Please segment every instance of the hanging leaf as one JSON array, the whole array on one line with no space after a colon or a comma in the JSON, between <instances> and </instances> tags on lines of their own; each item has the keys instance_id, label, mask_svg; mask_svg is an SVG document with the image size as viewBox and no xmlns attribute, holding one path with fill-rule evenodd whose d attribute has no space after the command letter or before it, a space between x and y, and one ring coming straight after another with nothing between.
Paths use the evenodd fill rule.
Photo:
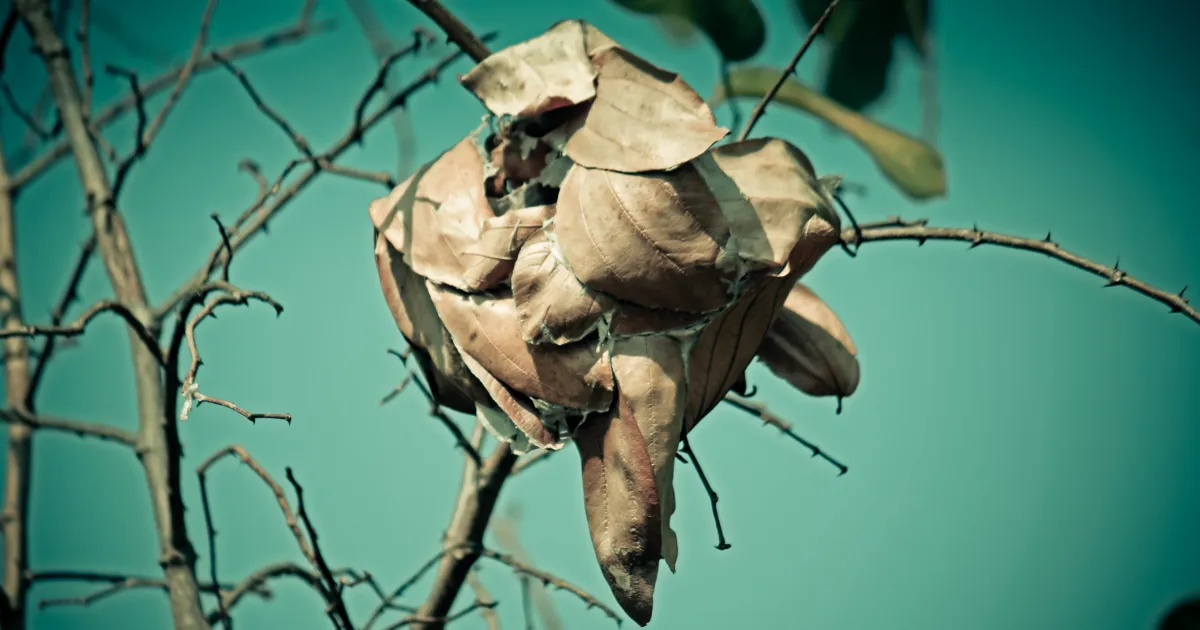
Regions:
<instances>
[{"instance_id":1,"label":"hanging leaf","mask_svg":"<svg viewBox=\"0 0 1200 630\"><path fill-rule=\"evenodd\" d=\"M509 280L519 251L528 238L541 231L543 222L553 216L554 206L542 205L515 209L484 221L477 241L459 255L468 262L463 274L466 285L475 287L489 288Z\"/></svg>"},{"instance_id":2,"label":"hanging leaf","mask_svg":"<svg viewBox=\"0 0 1200 630\"><path fill-rule=\"evenodd\" d=\"M860 371L854 344L840 319L820 298L803 284L797 283L791 290L779 315L771 327L757 354L773 373L809 395L847 397L854 393L860 381Z\"/></svg>"},{"instance_id":3,"label":"hanging leaf","mask_svg":"<svg viewBox=\"0 0 1200 630\"><path fill-rule=\"evenodd\" d=\"M439 315L463 354L481 365L483 369L522 395L574 410L601 411L611 408L613 389L610 363L607 354L598 352L594 343L584 342L560 346L548 344L527 344L520 334L520 321L515 303L511 296L495 295L468 295L430 285L430 295Z\"/></svg>"},{"instance_id":4,"label":"hanging leaf","mask_svg":"<svg viewBox=\"0 0 1200 630\"><path fill-rule=\"evenodd\" d=\"M564 21L556 24L541 35L495 52L470 70L461 80L462 84L479 98L492 113L498 115L529 116L587 101L596 95L594 83L595 72L588 57L583 26L577 21Z\"/></svg>"},{"instance_id":5,"label":"hanging leaf","mask_svg":"<svg viewBox=\"0 0 1200 630\"><path fill-rule=\"evenodd\" d=\"M382 235L376 232L375 257L380 281L386 302L400 331L408 343L429 386L434 399L439 404L463 413L474 413L476 401L487 401L487 393L464 364L448 332L441 322L428 293L424 279L416 275L402 261L399 254Z\"/></svg>"},{"instance_id":6,"label":"hanging leaf","mask_svg":"<svg viewBox=\"0 0 1200 630\"><path fill-rule=\"evenodd\" d=\"M628 415L610 412L588 417L577 430L575 440L581 458L584 506L596 557L606 581L622 609L640 626L645 626L652 617L654 588L662 555L662 510L656 488L657 484L653 465L637 421Z\"/></svg>"},{"instance_id":7,"label":"hanging leaf","mask_svg":"<svg viewBox=\"0 0 1200 630\"><path fill-rule=\"evenodd\" d=\"M711 111L698 94L675 74L661 69L620 48L611 48L598 53L592 60L597 72L596 97L563 124L545 135L544 139L579 165L629 173L671 169L698 156L727 134L727 129L717 126Z\"/></svg>"},{"instance_id":8,"label":"hanging leaf","mask_svg":"<svg viewBox=\"0 0 1200 630\"><path fill-rule=\"evenodd\" d=\"M527 342L563 344L578 341L593 331L614 302L611 298L588 290L571 271L553 254L553 244L545 234L538 234L529 239L519 253L512 277L513 298L521 321L521 335Z\"/></svg>"},{"instance_id":9,"label":"hanging leaf","mask_svg":"<svg viewBox=\"0 0 1200 630\"><path fill-rule=\"evenodd\" d=\"M622 419L631 419L637 424L654 472L657 494L661 510L662 556L674 573L678 550L677 538L669 523L676 507L673 487L674 465L687 402L686 370L681 347L675 339L663 336L639 336L621 339L614 344L612 365L617 389L617 408Z\"/></svg>"},{"instance_id":10,"label":"hanging leaf","mask_svg":"<svg viewBox=\"0 0 1200 630\"><path fill-rule=\"evenodd\" d=\"M904 133L873 121L838 104L805 86L793 78L788 78L772 102L793 107L822 119L848 135L867 151L885 176L903 192L912 198L920 200L943 196L946 191L946 177L942 157L933 147ZM760 98L768 92L781 75L779 70L763 67L738 67L730 70L727 90L724 83L719 84L710 102L714 107L731 96Z\"/></svg>"},{"instance_id":11,"label":"hanging leaf","mask_svg":"<svg viewBox=\"0 0 1200 630\"><path fill-rule=\"evenodd\" d=\"M495 410L483 405L477 405L477 417L494 437L509 444L515 453L522 454L531 445L540 449L557 450L563 446L558 427L547 426L530 399L504 384L460 346L459 350L466 365L479 380L499 409Z\"/></svg>"},{"instance_id":12,"label":"hanging leaf","mask_svg":"<svg viewBox=\"0 0 1200 630\"><path fill-rule=\"evenodd\" d=\"M752 0L613 0L619 5L638 13L655 16L660 20L686 20L702 30L717 48L725 61L734 62L743 61L758 53L765 41L766 29L762 14Z\"/></svg>"},{"instance_id":13,"label":"hanging leaf","mask_svg":"<svg viewBox=\"0 0 1200 630\"><path fill-rule=\"evenodd\" d=\"M690 165L665 173L632 175L575 166L563 183L556 212L555 232L566 263L586 287L635 304L694 313L718 309L728 301L731 278L717 264L728 238L728 226L704 181Z\"/></svg>"},{"instance_id":14,"label":"hanging leaf","mask_svg":"<svg viewBox=\"0 0 1200 630\"><path fill-rule=\"evenodd\" d=\"M923 57L926 53L930 11L930 0L842 0L820 35L829 42L832 50L829 64L825 71L824 92L831 98L854 111L860 111L878 100L886 90L893 60L895 40L906 38ZM828 0L797 0L806 30L818 21L828 5Z\"/></svg>"}]
</instances>

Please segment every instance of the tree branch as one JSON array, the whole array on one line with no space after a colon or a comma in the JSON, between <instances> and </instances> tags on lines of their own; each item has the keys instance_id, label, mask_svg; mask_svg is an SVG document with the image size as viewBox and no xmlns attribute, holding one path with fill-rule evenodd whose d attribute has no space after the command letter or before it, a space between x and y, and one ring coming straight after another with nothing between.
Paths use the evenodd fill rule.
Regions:
<instances>
[{"instance_id":1,"label":"tree branch","mask_svg":"<svg viewBox=\"0 0 1200 630\"><path fill-rule=\"evenodd\" d=\"M761 420L763 424L772 426L811 451L814 458L821 458L837 468L840 476L848 473L848 467L825 452L815 444L797 434L793 429L793 425L771 412L766 406L731 392L725 395L724 401Z\"/></svg>"},{"instance_id":2,"label":"tree branch","mask_svg":"<svg viewBox=\"0 0 1200 630\"><path fill-rule=\"evenodd\" d=\"M499 619L494 610L494 606L498 603L475 573L474 570L467 575L467 582L475 596L475 601L481 604L479 611L480 615L484 620L488 630L501 630L500 626Z\"/></svg>"},{"instance_id":3,"label":"tree branch","mask_svg":"<svg viewBox=\"0 0 1200 630\"><path fill-rule=\"evenodd\" d=\"M690 446L690 441L686 435L682 440L682 452L687 454L709 498L718 537L718 543L716 547L719 550L725 550L731 548L731 545L726 541L717 506L719 499L717 494L712 487L705 474L698 459Z\"/></svg>"},{"instance_id":4,"label":"tree branch","mask_svg":"<svg viewBox=\"0 0 1200 630\"><path fill-rule=\"evenodd\" d=\"M330 609L330 615L338 626L344 630L354 630L354 626L350 618L341 595L341 589L335 579L321 551L319 546L317 533L306 510L303 498L303 489L295 478L292 470L289 466L286 470L286 477L291 484L296 495L298 514L304 525L312 546L313 558L314 565L322 579L324 586L323 590Z\"/></svg>"},{"instance_id":5,"label":"tree branch","mask_svg":"<svg viewBox=\"0 0 1200 630\"><path fill-rule=\"evenodd\" d=\"M161 128L166 118L178 101L196 69L207 42L208 33L214 11L218 0L209 0L202 15L198 33L193 43L191 51L163 105L153 120L141 135L141 143L145 146L149 146Z\"/></svg>"},{"instance_id":6,"label":"tree branch","mask_svg":"<svg viewBox=\"0 0 1200 630\"><path fill-rule=\"evenodd\" d=\"M823 14L813 26L804 41L780 76L778 80L754 107L743 130L738 138L738 141L746 140L755 125L765 112L766 108L776 95L788 78L793 75L799 62L814 40L817 35L823 28L837 6L841 0L831 0Z\"/></svg>"},{"instance_id":7,"label":"tree branch","mask_svg":"<svg viewBox=\"0 0 1200 630\"><path fill-rule=\"evenodd\" d=\"M265 587L268 580L278 577L289 576L296 577L319 591L320 579L316 574L294 563L288 562L269 564L257 570L231 589L224 595L217 611L210 613L207 618L207 622L214 625L228 618L229 611L247 595L257 592Z\"/></svg>"},{"instance_id":8,"label":"tree branch","mask_svg":"<svg viewBox=\"0 0 1200 630\"><path fill-rule=\"evenodd\" d=\"M231 44L201 57L193 70L193 74L209 70L217 66L215 55L232 60L264 52L279 46L297 43L310 36L330 29L330 23L314 23L302 13L301 19L291 26L268 33L262 36ZM71 153L70 140L64 139L51 147L28 163L14 174L10 185L15 189L22 188L46 171L59 160ZM124 113L136 105L136 96L131 94L107 107L94 117L89 116L89 122L96 130L113 122ZM183 64L161 74L142 86L143 95L147 98L176 84L184 69Z\"/></svg>"},{"instance_id":9,"label":"tree branch","mask_svg":"<svg viewBox=\"0 0 1200 630\"><path fill-rule=\"evenodd\" d=\"M78 289L88 265L96 248L96 238L94 232L82 245L64 291L52 310L50 317L50 326L59 326L65 318L67 309L78 298ZM48 336L41 347L25 399L25 406L30 409L35 409L34 399L48 366L57 348L57 336Z\"/></svg>"},{"instance_id":10,"label":"tree branch","mask_svg":"<svg viewBox=\"0 0 1200 630\"><path fill-rule=\"evenodd\" d=\"M66 433L71 433L81 437L91 437L123 445L132 448L137 446L137 435L130 431L102 424L40 415L23 412L12 408L0 409L0 420L12 426L23 425L31 429L42 429Z\"/></svg>"},{"instance_id":11,"label":"tree branch","mask_svg":"<svg viewBox=\"0 0 1200 630\"><path fill-rule=\"evenodd\" d=\"M585 590L552 574L542 571L520 562L511 556L483 548L478 553L482 556L500 562L519 574L528 576L541 582L546 586L551 586L570 593L585 603L588 609L597 608L620 626L622 618L614 611Z\"/></svg>"},{"instance_id":12,"label":"tree branch","mask_svg":"<svg viewBox=\"0 0 1200 630\"><path fill-rule=\"evenodd\" d=\"M433 21L444 31L448 38L477 63L492 54L483 40L478 37L454 15L436 0L409 0L411 4L422 12Z\"/></svg>"},{"instance_id":13,"label":"tree branch","mask_svg":"<svg viewBox=\"0 0 1200 630\"><path fill-rule=\"evenodd\" d=\"M137 315L126 305L116 300L102 300L92 305L72 324L46 325L42 326L28 325L13 327L0 331L0 338L41 336L48 337L74 337L83 334L90 322L102 313L111 312L121 317L128 325L132 335L140 342L159 366L165 366L164 360L159 351L156 335L138 319Z\"/></svg>"},{"instance_id":14,"label":"tree branch","mask_svg":"<svg viewBox=\"0 0 1200 630\"><path fill-rule=\"evenodd\" d=\"M1111 267L1095 262L1084 257L1061 249L1048 232L1045 239L1032 239L991 232L977 229L929 227L926 220L906 221L896 218L888 221L886 225L871 226L863 225L861 239L856 238L852 231L846 231L842 237L853 243L911 240L921 245L930 240L960 241L970 243L970 249L982 245L990 245L1039 253L1095 275L1106 280L1105 287L1124 286L1167 306L1171 313L1180 313L1200 324L1200 313L1184 296L1187 287L1177 293L1169 293L1134 278L1119 267L1119 260Z\"/></svg>"}]
</instances>

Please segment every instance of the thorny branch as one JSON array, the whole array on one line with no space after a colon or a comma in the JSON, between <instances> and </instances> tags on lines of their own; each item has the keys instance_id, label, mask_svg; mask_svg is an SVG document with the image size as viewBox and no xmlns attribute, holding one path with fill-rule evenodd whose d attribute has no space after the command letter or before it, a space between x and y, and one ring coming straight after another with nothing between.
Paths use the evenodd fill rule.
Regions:
<instances>
[{"instance_id":1,"label":"thorny branch","mask_svg":"<svg viewBox=\"0 0 1200 630\"><path fill-rule=\"evenodd\" d=\"M613 610L583 589L552 574L542 571L523 563L508 555L484 548L478 551L479 555L496 561L507 566L518 574L524 575L541 582L546 586L551 586L570 593L585 603L587 609L596 608L620 625L623 619Z\"/></svg>"},{"instance_id":2,"label":"thorny branch","mask_svg":"<svg viewBox=\"0 0 1200 630\"><path fill-rule=\"evenodd\" d=\"M473 571L467 575L467 582L475 596L475 601L481 604L479 611L487 626L488 630L500 630L499 620L494 610L494 606L498 604L486 587Z\"/></svg>"},{"instance_id":3,"label":"thorny branch","mask_svg":"<svg viewBox=\"0 0 1200 630\"><path fill-rule=\"evenodd\" d=\"M681 452L687 455L696 472L709 498L718 537L717 550L725 550L731 548L730 544L726 541L721 520L718 511L718 495L712 487L699 461L691 447L689 439L685 436L682 441Z\"/></svg>"},{"instance_id":4,"label":"thorny branch","mask_svg":"<svg viewBox=\"0 0 1200 630\"><path fill-rule=\"evenodd\" d=\"M428 413L442 423L451 433L455 439L456 446L462 449L477 467L482 466L482 459L477 449L466 436L456 422L445 413L429 389L415 373L409 370L399 386L384 398L381 404L390 400L402 390L407 382L413 382L430 405ZM388 353L397 357L407 366L408 353L390 349Z\"/></svg>"},{"instance_id":5,"label":"thorny branch","mask_svg":"<svg viewBox=\"0 0 1200 630\"><path fill-rule=\"evenodd\" d=\"M318 536L305 507L302 488L296 479L290 466L286 471L287 479L291 484L296 495L298 514L304 525L311 543L314 565L322 579L322 589L330 608L330 615L337 625L344 630L354 630L354 626L349 616L342 597L342 591L326 561L319 547Z\"/></svg>"},{"instance_id":6,"label":"thorny branch","mask_svg":"<svg viewBox=\"0 0 1200 630\"><path fill-rule=\"evenodd\" d=\"M30 337L34 336L55 337L73 337L83 334L90 322L102 313L111 312L122 318L128 325L130 330L142 343L160 365L164 365L164 360L159 350L156 336L146 325L142 323L129 307L117 300L101 300L90 307L71 324L46 325L42 326L27 325L0 331L0 338L19 336Z\"/></svg>"},{"instance_id":7,"label":"thorny branch","mask_svg":"<svg viewBox=\"0 0 1200 630\"><path fill-rule=\"evenodd\" d=\"M41 415L28 413L10 408L0 410L0 420L6 423L16 425L24 425L34 429L44 429L58 432L74 434L81 437L91 437L123 445L132 448L136 446L137 436L133 432L103 424Z\"/></svg>"},{"instance_id":8,"label":"thorny branch","mask_svg":"<svg viewBox=\"0 0 1200 630\"><path fill-rule=\"evenodd\" d=\"M61 325L71 304L78 298L78 289L96 248L96 238L94 232L82 245L71 272L66 286L60 298L55 304L50 315L50 326ZM57 348L58 336L51 335L45 338L35 365L24 403L27 408L33 409L35 396L49 364Z\"/></svg>"},{"instance_id":9,"label":"thorny branch","mask_svg":"<svg viewBox=\"0 0 1200 630\"><path fill-rule=\"evenodd\" d=\"M990 245L1039 253L1090 273L1106 280L1105 287L1124 286L1167 306L1171 313L1180 313L1200 324L1200 312L1185 298L1186 286L1177 293L1167 292L1136 279L1120 268L1119 260L1111 267L1093 261L1062 249L1049 232L1044 239L1025 238L971 228L929 227L926 219L911 221L894 218L879 224L865 224L861 226L862 234L859 243L906 240L916 240L919 246L930 240L959 241L969 243L969 250L981 245ZM843 234L843 238L856 243L854 232L848 231Z\"/></svg>"},{"instance_id":10,"label":"thorny branch","mask_svg":"<svg viewBox=\"0 0 1200 630\"><path fill-rule=\"evenodd\" d=\"M45 599L38 602L39 608L43 609L56 606L88 606L98 601L128 590L143 588L151 588L167 590L167 583L161 578L80 571L47 571L28 574L31 582L65 581L97 582L109 585L82 596ZM232 590L233 586L214 582L200 584L200 591L219 595ZM271 593L261 583L251 592L264 598L270 597Z\"/></svg>"},{"instance_id":11,"label":"thorny branch","mask_svg":"<svg viewBox=\"0 0 1200 630\"><path fill-rule=\"evenodd\" d=\"M848 467L828 454L815 444L797 434L793 429L793 425L771 412L766 406L734 393L730 392L725 395L724 401L761 420L764 424L772 426L811 451L814 458L821 458L837 468L840 476L848 473Z\"/></svg>"}]
</instances>

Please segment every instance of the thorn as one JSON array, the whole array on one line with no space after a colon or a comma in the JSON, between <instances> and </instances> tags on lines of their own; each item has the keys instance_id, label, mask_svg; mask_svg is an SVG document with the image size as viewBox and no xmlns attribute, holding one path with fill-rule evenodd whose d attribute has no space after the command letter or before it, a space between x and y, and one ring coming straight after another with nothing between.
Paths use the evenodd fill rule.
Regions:
<instances>
[{"instance_id":1,"label":"thorn","mask_svg":"<svg viewBox=\"0 0 1200 630\"><path fill-rule=\"evenodd\" d=\"M732 545L726 542L727 543L718 544L715 548L718 550L722 551L730 549Z\"/></svg>"},{"instance_id":2,"label":"thorn","mask_svg":"<svg viewBox=\"0 0 1200 630\"><path fill-rule=\"evenodd\" d=\"M757 385L752 385L750 389L742 396L745 398L753 398L757 394L758 390ZM1182 291L1180 295L1182 296Z\"/></svg>"},{"instance_id":3,"label":"thorn","mask_svg":"<svg viewBox=\"0 0 1200 630\"><path fill-rule=\"evenodd\" d=\"M1188 289L1188 285L1186 285L1177 293L1177 297L1184 300L1186 302L1184 295L1187 289Z\"/></svg>"},{"instance_id":4,"label":"thorn","mask_svg":"<svg viewBox=\"0 0 1200 630\"><path fill-rule=\"evenodd\" d=\"M681 454L677 452L675 456L679 461L685 464L689 464L690 462Z\"/></svg>"},{"instance_id":5,"label":"thorn","mask_svg":"<svg viewBox=\"0 0 1200 630\"><path fill-rule=\"evenodd\" d=\"M1120 270L1120 260L1119 255L1116 260L1116 262L1113 267L1114 271L1119 272Z\"/></svg>"},{"instance_id":6,"label":"thorn","mask_svg":"<svg viewBox=\"0 0 1200 630\"><path fill-rule=\"evenodd\" d=\"M839 415L842 413L843 403L842 405L843 397L839 395L837 398L837 405L835 413Z\"/></svg>"}]
</instances>

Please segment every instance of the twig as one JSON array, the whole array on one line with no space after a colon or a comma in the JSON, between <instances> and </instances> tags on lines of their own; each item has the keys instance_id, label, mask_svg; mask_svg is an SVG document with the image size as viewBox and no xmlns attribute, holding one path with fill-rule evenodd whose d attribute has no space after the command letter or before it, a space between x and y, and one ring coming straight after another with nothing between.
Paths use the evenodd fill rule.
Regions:
<instances>
[{"instance_id":1,"label":"twig","mask_svg":"<svg viewBox=\"0 0 1200 630\"><path fill-rule=\"evenodd\" d=\"M330 614L336 624L345 630L353 630L354 626L349 616L341 595L341 591L321 551L319 546L317 533L306 510L303 498L303 489L295 478L292 469L289 467L285 469L287 478L291 484L296 495L298 514L307 531L312 547L314 565L324 582L327 599L331 609Z\"/></svg>"},{"instance_id":2,"label":"twig","mask_svg":"<svg viewBox=\"0 0 1200 630\"><path fill-rule=\"evenodd\" d=\"M56 606L88 606L98 601L125 591L140 588L154 588L166 591L168 587L165 579L90 572L80 572L60 571L58 572L39 572L30 575L31 581L43 582L50 581L66 581L107 582L108 586L82 596L45 599L39 602L39 610ZM214 583L199 584L200 591L215 594L219 596L231 586ZM269 591L264 591L261 584L251 591L263 597L269 597Z\"/></svg>"},{"instance_id":3,"label":"twig","mask_svg":"<svg viewBox=\"0 0 1200 630\"><path fill-rule=\"evenodd\" d=\"M719 499L717 494L712 487L697 457L691 448L689 439L685 436L682 440L682 452L688 455L695 470L709 498L718 537L718 543L716 547L719 550L725 550L731 548L731 545L727 542L725 538L721 521L718 511L718 503Z\"/></svg>"},{"instance_id":4,"label":"twig","mask_svg":"<svg viewBox=\"0 0 1200 630\"><path fill-rule=\"evenodd\" d=\"M544 460L558 451L554 451L545 449L539 449L521 457L514 466L510 476L515 476L525 470L532 465Z\"/></svg>"},{"instance_id":5,"label":"twig","mask_svg":"<svg viewBox=\"0 0 1200 630\"><path fill-rule=\"evenodd\" d=\"M32 115L23 109L17 101L7 81L0 80L0 89L9 107L36 137L43 141L51 139L53 135L50 130L44 129Z\"/></svg>"},{"instance_id":6,"label":"twig","mask_svg":"<svg viewBox=\"0 0 1200 630\"><path fill-rule=\"evenodd\" d=\"M276 196L271 204L249 210L244 226L229 236L233 250L237 251L254 236L265 229L266 224L322 172L320 164L314 164L294 182ZM404 89L397 92L390 101L368 116L362 125L362 129L369 129L385 118L393 108L404 105L408 98L424 87L434 82L441 71L459 58L462 53L456 50L432 66ZM225 247L221 243L210 256L217 256L215 264L207 264L167 298L153 313L158 322L200 287L206 283L212 270L226 263L221 251ZM352 128L320 156L331 163L355 145L356 131Z\"/></svg>"},{"instance_id":7,"label":"twig","mask_svg":"<svg viewBox=\"0 0 1200 630\"><path fill-rule=\"evenodd\" d=\"M380 66L373 81L360 98L355 108L354 119L354 128L357 142L361 144L363 139L362 128L363 117L367 106L374 96L385 88L389 74L394 64L405 57L419 52L426 43L433 41L433 36L425 29L418 27L414 30L412 43L384 55L380 55ZM360 1L351 0L350 4L358 17L359 12L368 8L366 4ZM364 30L368 29L369 22L360 16L359 20ZM377 53L381 52L380 43L372 41L372 47Z\"/></svg>"},{"instance_id":8,"label":"twig","mask_svg":"<svg viewBox=\"0 0 1200 630\"><path fill-rule=\"evenodd\" d=\"M81 0L81 7L79 27L76 32L76 37L80 50L83 87L82 106L82 116L90 122L95 79L91 51L89 33L91 18L91 0Z\"/></svg>"},{"instance_id":9,"label":"twig","mask_svg":"<svg viewBox=\"0 0 1200 630\"><path fill-rule=\"evenodd\" d=\"M112 188L112 194L114 198L119 197L120 192L133 165L145 155L148 145L146 132L147 118L144 97L139 85L136 73L115 66L111 64L106 64L105 69L107 73L123 77L128 81L131 91L135 99L135 109L137 116L136 130L134 136L135 145L129 156L120 161ZM92 133L93 138L98 139L100 134Z\"/></svg>"},{"instance_id":10,"label":"twig","mask_svg":"<svg viewBox=\"0 0 1200 630\"><path fill-rule=\"evenodd\" d=\"M219 583L218 576L216 545L217 531L213 523L211 508L206 480L206 476L202 470L198 468L197 472L203 513L207 532L209 553L208 562L211 581L215 584ZM233 622L228 613L225 597L218 596L218 613L227 630L233 630Z\"/></svg>"},{"instance_id":11,"label":"twig","mask_svg":"<svg viewBox=\"0 0 1200 630\"><path fill-rule=\"evenodd\" d=\"M235 77L258 109L274 123L287 135L294 145L306 158L315 159L311 146L287 121L272 108L266 104L243 71L239 69L226 59L214 53L214 58L229 72Z\"/></svg>"},{"instance_id":12,"label":"twig","mask_svg":"<svg viewBox=\"0 0 1200 630\"><path fill-rule=\"evenodd\" d=\"M887 241L914 240L921 244L928 240L960 241L970 243L970 249L982 245L990 245L1039 253L1095 275L1106 280L1105 287L1122 285L1167 306L1171 313L1181 313L1200 324L1200 311L1191 305L1185 295L1186 287L1177 293L1169 293L1134 278L1120 268L1119 261L1110 267L1064 250L1048 235L1043 239L1030 239L971 228L929 227L925 219L917 221L900 221L896 224L885 226L862 226L861 243ZM852 234L844 234L843 238L855 238Z\"/></svg>"},{"instance_id":13,"label":"twig","mask_svg":"<svg viewBox=\"0 0 1200 630\"><path fill-rule=\"evenodd\" d=\"M482 606L479 610L480 615L484 620L488 630L500 630L500 626L499 619L494 610L494 606L497 605L497 602L473 570L466 578L468 584L475 595L475 601L479 602Z\"/></svg>"},{"instance_id":14,"label":"twig","mask_svg":"<svg viewBox=\"0 0 1200 630\"><path fill-rule=\"evenodd\" d=\"M158 362L160 366L166 365L160 352L155 334L146 327L126 305L114 300L102 300L92 305L71 324L45 325L27 325L0 331L0 338L19 336L30 337L34 336L51 337L74 337L82 334L93 319L103 313L110 312L116 314L126 321L130 329Z\"/></svg>"},{"instance_id":15,"label":"twig","mask_svg":"<svg viewBox=\"0 0 1200 630\"><path fill-rule=\"evenodd\" d=\"M299 526L297 519L282 488L271 476L248 452L244 447L237 445L229 445L217 451L204 460L196 469L196 473L202 484L209 469L226 456L235 457L253 471L268 487L274 495L284 516L286 524L297 543L301 552L309 562L315 564L315 558L312 550Z\"/></svg>"},{"instance_id":16,"label":"twig","mask_svg":"<svg viewBox=\"0 0 1200 630\"><path fill-rule=\"evenodd\" d=\"M270 50L277 46L297 43L307 37L329 29L329 23L316 24L303 20L293 25L258 37L229 45L202 57L193 72L204 72L218 65L213 54L229 60L248 56ZM59 160L72 152L69 140L64 139L33 159L13 175L11 186L15 189L25 186ZM92 125L96 130L111 123L122 114L136 105L136 96L131 94L107 107L97 115L89 118ZM142 86L143 95L147 98L175 84L184 69L182 65L166 71Z\"/></svg>"},{"instance_id":17,"label":"twig","mask_svg":"<svg viewBox=\"0 0 1200 630\"><path fill-rule=\"evenodd\" d=\"M482 459L478 451L473 446L461 429L441 408L434 398L428 388L419 377L414 376L413 381L430 405L429 413L443 424L452 434L455 439L457 447L462 449L467 456L478 466L482 466Z\"/></svg>"},{"instance_id":18,"label":"twig","mask_svg":"<svg viewBox=\"0 0 1200 630\"><path fill-rule=\"evenodd\" d=\"M477 63L490 56L491 52L483 41L478 37L455 16L436 0L409 0L412 5L421 11L441 28L450 40Z\"/></svg>"},{"instance_id":19,"label":"twig","mask_svg":"<svg viewBox=\"0 0 1200 630\"><path fill-rule=\"evenodd\" d=\"M755 402L733 393L726 393L724 401L761 420L766 425L770 425L810 450L813 458L821 458L837 468L840 476L848 473L848 467L836 459L824 452L821 448L794 432L793 425L773 413L764 405Z\"/></svg>"},{"instance_id":20,"label":"twig","mask_svg":"<svg viewBox=\"0 0 1200 630\"><path fill-rule=\"evenodd\" d=\"M496 561L507 566L515 572L519 574L528 576L541 582L546 586L551 586L570 593L585 603L587 609L596 608L620 625L623 619L614 611L585 590L552 574L542 571L520 562L511 556L488 549L482 548L478 550L479 555Z\"/></svg>"},{"instance_id":21,"label":"twig","mask_svg":"<svg viewBox=\"0 0 1200 630\"><path fill-rule=\"evenodd\" d=\"M206 45L209 28L218 0L209 0L202 15L198 33L188 58L180 72L174 86L166 98L163 105L152 121L141 136L143 145L149 146L161 128L166 118L178 101L189 82L199 62L201 54Z\"/></svg>"},{"instance_id":22,"label":"twig","mask_svg":"<svg viewBox=\"0 0 1200 630\"><path fill-rule=\"evenodd\" d=\"M395 630L417 624L435 624L442 626L463 618L477 611L477 610L494 608L497 604L495 601L485 602L477 600L465 608L455 613L444 616L431 616L416 614L401 620L387 627L385 630Z\"/></svg>"},{"instance_id":23,"label":"twig","mask_svg":"<svg viewBox=\"0 0 1200 630\"><path fill-rule=\"evenodd\" d=\"M217 296L206 304L186 326L184 334L191 357L190 366L181 384L181 388L185 397L185 404L180 418L186 420L191 408L190 401L198 403L212 403L232 410L240 414L252 423L261 418L270 419L282 419L290 424L292 417L286 413L252 413L229 401L205 395L199 392L196 380L197 372L203 363L195 337L195 330L198 324L206 318L214 315L215 309L223 305L248 305L252 300L262 302L271 306L275 311L277 317L283 313L283 307L263 291L245 291L229 286L224 294Z\"/></svg>"},{"instance_id":24,"label":"twig","mask_svg":"<svg viewBox=\"0 0 1200 630\"><path fill-rule=\"evenodd\" d=\"M223 620L230 610L247 595L260 591L268 580L276 577L289 576L296 577L320 592L320 577L311 571L291 562L283 562L267 565L257 570L248 576L244 580L224 594L220 606L225 610L222 614L221 608L207 615L207 623L214 625Z\"/></svg>"},{"instance_id":25,"label":"twig","mask_svg":"<svg viewBox=\"0 0 1200 630\"><path fill-rule=\"evenodd\" d=\"M42 429L66 433L71 433L81 437L92 437L130 447L137 447L137 437L135 433L123 429L101 424L28 413L10 409L0 409L0 420L10 424L23 424L35 429Z\"/></svg>"},{"instance_id":26,"label":"twig","mask_svg":"<svg viewBox=\"0 0 1200 630\"><path fill-rule=\"evenodd\" d=\"M738 139L740 141L746 140L755 125L765 112L766 107L775 96L789 77L794 74L797 66L803 55L811 45L830 17L840 0L832 0L822 15L813 26L804 41L780 76L778 80L754 107Z\"/></svg>"},{"instance_id":27,"label":"twig","mask_svg":"<svg viewBox=\"0 0 1200 630\"><path fill-rule=\"evenodd\" d=\"M431 558L419 567L415 573L399 585L390 595L380 598L381 602L373 611L363 626L363 630L370 630L381 615L386 611L392 609L397 609L395 602L410 588L439 563L447 551L443 550L438 552Z\"/></svg>"}]
</instances>

